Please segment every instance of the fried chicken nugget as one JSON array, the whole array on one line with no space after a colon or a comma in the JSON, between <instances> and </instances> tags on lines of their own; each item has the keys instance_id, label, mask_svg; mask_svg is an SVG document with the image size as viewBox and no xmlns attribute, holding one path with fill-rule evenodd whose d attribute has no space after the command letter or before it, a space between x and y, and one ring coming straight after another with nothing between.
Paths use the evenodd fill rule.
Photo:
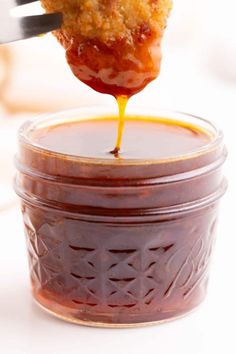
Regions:
<instances>
[{"instance_id":1,"label":"fried chicken nugget","mask_svg":"<svg viewBox=\"0 0 236 354\"><path fill-rule=\"evenodd\" d=\"M160 44L172 4L172 0L48 0L41 0L43 6L47 12L63 12L64 20L62 28L54 32L59 41L66 50L67 61L76 77L99 92L108 93L117 96L123 95L130 96L142 90L147 84L158 76L160 69L161 57Z\"/></svg>"}]
</instances>

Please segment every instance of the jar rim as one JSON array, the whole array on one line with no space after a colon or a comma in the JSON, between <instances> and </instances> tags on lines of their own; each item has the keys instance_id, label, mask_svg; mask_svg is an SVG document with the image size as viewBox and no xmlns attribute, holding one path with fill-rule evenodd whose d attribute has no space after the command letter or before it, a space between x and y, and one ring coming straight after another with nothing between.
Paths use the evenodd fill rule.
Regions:
<instances>
[{"instance_id":1,"label":"jar rim","mask_svg":"<svg viewBox=\"0 0 236 354\"><path fill-rule=\"evenodd\" d=\"M114 159L91 157L87 157L59 152L48 149L30 139L30 134L37 129L42 128L47 122L53 125L65 122L65 120L74 121L96 119L109 117L115 113L113 107L106 105L91 105L89 106L80 106L79 108L61 111L48 114L42 115L37 118L32 118L23 123L18 132L18 138L20 142L31 147L31 149L42 152L47 155L54 156L64 159L70 160L74 162L82 163L92 165L136 166L145 165L156 165L187 160L201 156L208 152L213 150L223 142L223 132L210 121L193 114L172 110L157 109L154 107L143 107L134 108L130 113L127 109L127 116L134 116L140 119L144 115L148 118L157 119L162 117L175 123L179 122L184 123L187 118L198 128L206 133L207 131L212 137L212 139L204 145L188 153L182 155L168 156L164 158L150 159L139 158L123 159Z\"/></svg>"}]
</instances>

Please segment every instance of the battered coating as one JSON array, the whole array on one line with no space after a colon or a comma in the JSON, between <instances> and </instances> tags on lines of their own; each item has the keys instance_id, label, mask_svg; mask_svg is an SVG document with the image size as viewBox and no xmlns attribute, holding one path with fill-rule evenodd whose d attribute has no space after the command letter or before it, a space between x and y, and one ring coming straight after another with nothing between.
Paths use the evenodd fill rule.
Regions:
<instances>
[{"instance_id":1,"label":"battered coating","mask_svg":"<svg viewBox=\"0 0 236 354\"><path fill-rule=\"evenodd\" d=\"M55 31L55 35L66 50L68 63L76 76L81 80L98 91L112 94L116 96L123 95L130 96L144 88L148 82L156 78L159 72L161 59L160 43L172 3L170 0L75 0L41 0L43 6L47 12L62 12L64 16L64 24L60 30Z\"/></svg>"}]
</instances>

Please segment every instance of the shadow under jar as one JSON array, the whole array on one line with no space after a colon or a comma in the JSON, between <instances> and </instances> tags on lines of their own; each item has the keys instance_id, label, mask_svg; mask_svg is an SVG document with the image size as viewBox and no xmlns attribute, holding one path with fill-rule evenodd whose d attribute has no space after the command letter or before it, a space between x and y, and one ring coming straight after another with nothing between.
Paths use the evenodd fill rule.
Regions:
<instances>
[{"instance_id":1,"label":"shadow under jar","mask_svg":"<svg viewBox=\"0 0 236 354\"><path fill-rule=\"evenodd\" d=\"M140 325L172 319L188 313L201 303L206 294L210 259L214 242L218 203L226 188L226 182L222 175L222 165L226 157L222 134L208 121L189 115L173 112L147 112L127 116L122 152L119 159L109 153L115 140L117 121L107 108L97 107L61 113L25 123L19 133L19 151L15 162L18 170L15 181L15 188L21 200L28 249L31 279L34 299L45 309L53 314L66 320L87 325L119 327Z\"/></svg>"}]
</instances>

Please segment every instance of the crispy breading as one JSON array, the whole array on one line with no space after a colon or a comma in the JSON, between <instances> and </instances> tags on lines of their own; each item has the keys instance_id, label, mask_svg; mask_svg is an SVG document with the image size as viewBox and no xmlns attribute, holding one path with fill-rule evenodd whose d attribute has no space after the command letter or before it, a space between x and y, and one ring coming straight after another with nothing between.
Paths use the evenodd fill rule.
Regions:
<instances>
[{"instance_id":1,"label":"crispy breading","mask_svg":"<svg viewBox=\"0 0 236 354\"><path fill-rule=\"evenodd\" d=\"M64 16L64 24L63 29L68 36L72 36L79 35L91 39L97 38L102 42L108 44L114 41L125 38L129 41L132 41L132 36L135 30L144 23L148 24L149 28L152 30L164 29L172 4L172 0L85 0L40 0L47 12L62 12Z\"/></svg>"},{"instance_id":2,"label":"crispy breading","mask_svg":"<svg viewBox=\"0 0 236 354\"><path fill-rule=\"evenodd\" d=\"M41 0L43 6L47 12L62 12L64 19L62 29L55 31L55 35L67 51L67 57L71 65L71 57L81 68L77 71L74 64L72 69L77 77L88 84L83 78L84 70L83 64L87 65L91 69L90 73L98 82L99 70L104 70L104 63L116 61L120 64L120 70L112 68L113 73L119 71L119 82L113 78L112 85L125 87L129 80L126 76L133 72L145 71L144 80L135 91L137 92L141 89L158 74L160 65L160 54L156 54L153 48L156 44L158 52L163 31L165 29L167 20L172 4L172 0L60 0ZM94 48L98 50L98 55L95 55L92 62L85 53L85 47L92 53ZM108 92L108 89L98 89L102 92ZM115 56L113 59L110 49L111 47ZM155 64L155 60L159 61L154 69ZM150 72L150 78L148 78L148 69ZM87 63L83 63L82 55L84 59ZM75 41L78 51L75 50ZM74 46L73 55L71 46ZM87 45L91 42L91 48ZM105 57L102 61L102 53ZM146 64L146 70L142 69ZM121 82L121 75L124 82ZM153 54L153 58L148 57Z\"/></svg>"}]
</instances>

